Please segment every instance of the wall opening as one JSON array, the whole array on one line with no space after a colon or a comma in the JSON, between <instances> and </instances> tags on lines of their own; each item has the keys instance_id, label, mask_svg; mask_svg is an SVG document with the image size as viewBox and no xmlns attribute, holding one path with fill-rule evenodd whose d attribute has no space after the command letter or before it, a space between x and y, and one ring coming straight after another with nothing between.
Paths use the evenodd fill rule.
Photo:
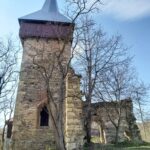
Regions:
<instances>
[{"instance_id":1,"label":"wall opening","mask_svg":"<svg viewBox=\"0 0 150 150\"><path fill-rule=\"evenodd\" d=\"M49 126L49 115L48 110L46 106L44 106L41 111L40 114L40 126Z\"/></svg>"},{"instance_id":2,"label":"wall opening","mask_svg":"<svg viewBox=\"0 0 150 150\"><path fill-rule=\"evenodd\" d=\"M102 144L106 144L107 143L106 140L106 136L103 123L101 123L99 124L100 136L100 143Z\"/></svg>"},{"instance_id":3,"label":"wall opening","mask_svg":"<svg viewBox=\"0 0 150 150\"><path fill-rule=\"evenodd\" d=\"M11 119L7 121L6 120L7 128L7 132L6 136L9 140L11 138L12 134L13 120Z\"/></svg>"},{"instance_id":4,"label":"wall opening","mask_svg":"<svg viewBox=\"0 0 150 150\"><path fill-rule=\"evenodd\" d=\"M93 121L91 125L91 131L92 141L93 143L97 143L106 144L106 136L104 128L104 124L103 126L102 122L97 122Z\"/></svg>"},{"instance_id":5,"label":"wall opening","mask_svg":"<svg viewBox=\"0 0 150 150\"><path fill-rule=\"evenodd\" d=\"M93 121L91 125L91 135L92 139L91 139L93 143L100 143L100 135L99 126L97 122Z\"/></svg>"}]
</instances>

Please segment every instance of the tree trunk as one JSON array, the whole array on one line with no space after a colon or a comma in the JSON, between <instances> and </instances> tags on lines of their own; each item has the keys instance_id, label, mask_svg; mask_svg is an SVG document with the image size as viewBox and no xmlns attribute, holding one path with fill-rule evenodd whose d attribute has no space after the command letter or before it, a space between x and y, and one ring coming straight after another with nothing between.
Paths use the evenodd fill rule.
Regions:
<instances>
[{"instance_id":1,"label":"tree trunk","mask_svg":"<svg viewBox=\"0 0 150 150\"><path fill-rule=\"evenodd\" d=\"M49 111L50 116L52 119L53 128L55 136L56 146L57 150L66 150L65 145L64 138L64 134L62 129L63 129L62 125L62 121L63 120L59 119L63 117L63 114L58 117L58 119L56 119L56 115L55 117L53 113L52 115L51 108L50 107L52 106L49 106L50 110Z\"/></svg>"},{"instance_id":2,"label":"tree trunk","mask_svg":"<svg viewBox=\"0 0 150 150\"><path fill-rule=\"evenodd\" d=\"M87 130L86 131L87 143L91 143L91 111L89 111L87 117Z\"/></svg>"},{"instance_id":3,"label":"tree trunk","mask_svg":"<svg viewBox=\"0 0 150 150\"><path fill-rule=\"evenodd\" d=\"M65 142L64 127L64 121L63 123L64 119L63 121L64 117L64 108L63 104L64 106L65 92L65 82L62 74L62 78L60 82L60 86L59 97L60 103L59 101L58 108L59 112L57 112L58 114L58 120L56 121L59 121L55 123L57 123L57 128L59 135L57 134L58 135L56 140L57 144L57 149L60 150L66 150Z\"/></svg>"},{"instance_id":4,"label":"tree trunk","mask_svg":"<svg viewBox=\"0 0 150 150\"><path fill-rule=\"evenodd\" d=\"M58 91L59 99L59 103L57 104L56 105L55 100L52 96L52 98L54 101L51 100L51 96L49 95L53 95L52 94L48 83L47 88L47 90L49 106L49 113L52 119L52 122L55 135L56 146L57 150L66 150L65 143L64 135L64 131L63 124L64 126L63 119L64 109L63 104L65 96L64 97L65 89L64 91L65 83L63 78L60 82L60 90Z\"/></svg>"},{"instance_id":5,"label":"tree trunk","mask_svg":"<svg viewBox=\"0 0 150 150\"><path fill-rule=\"evenodd\" d=\"M85 112L86 110L85 114L86 114L85 120L86 118L85 122L85 126L86 136L86 140L89 145L91 142L91 101L87 99L88 106L86 106Z\"/></svg>"},{"instance_id":6,"label":"tree trunk","mask_svg":"<svg viewBox=\"0 0 150 150\"><path fill-rule=\"evenodd\" d=\"M57 129L59 130L59 138L58 135L56 141L57 145L57 149L60 150L66 150L64 138L64 135L61 129ZM60 126L59 128L61 128Z\"/></svg>"},{"instance_id":7,"label":"tree trunk","mask_svg":"<svg viewBox=\"0 0 150 150\"><path fill-rule=\"evenodd\" d=\"M118 135L119 137L119 127L116 127L116 128L115 141L116 146L117 145L119 141L118 142L119 138Z\"/></svg>"},{"instance_id":8,"label":"tree trunk","mask_svg":"<svg viewBox=\"0 0 150 150\"><path fill-rule=\"evenodd\" d=\"M1 150L5 149L4 148L5 136L5 134L6 122L3 128L2 135L2 141Z\"/></svg>"}]
</instances>

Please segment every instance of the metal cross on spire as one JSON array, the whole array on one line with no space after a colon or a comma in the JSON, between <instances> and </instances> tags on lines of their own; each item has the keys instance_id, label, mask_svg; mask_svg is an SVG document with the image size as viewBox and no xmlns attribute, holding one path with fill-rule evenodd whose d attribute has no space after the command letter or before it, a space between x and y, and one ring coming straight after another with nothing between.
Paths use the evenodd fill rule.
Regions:
<instances>
[{"instance_id":1,"label":"metal cross on spire","mask_svg":"<svg viewBox=\"0 0 150 150\"><path fill-rule=\"evenodd\" d=\"M46 0L41 10L35 12L20 18L19 17L19 21L42 21L55 22L70 23L72 22L66 17L60 13L58 8L57 1L58 0Z\"/></svg>"}]
</instances>

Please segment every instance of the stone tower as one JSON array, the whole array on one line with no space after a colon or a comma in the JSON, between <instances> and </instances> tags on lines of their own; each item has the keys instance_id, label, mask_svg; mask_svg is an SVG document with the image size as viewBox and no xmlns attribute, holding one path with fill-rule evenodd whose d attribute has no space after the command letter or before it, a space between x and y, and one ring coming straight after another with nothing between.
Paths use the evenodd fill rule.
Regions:
<instances>
[{"instance_id":1,"label":"stone tower","mask_svg":"<svg viewBox=\"0 0 150 150\"><path fill-rule=\"evenodd\" d=\"M52 127L51 119L48 113L47 102L47 92L45 88L46 83L41 79L41 74L35 68L35 63L48 68L50 63L51 65L54 63L53 58L54 54L58 52L60 48L64 46L64 42L65 40L65 45L63 53L64 58L61 63L66 64L70 57L73 31L73 25L70 20L59 12L56 0L46 0L41 10L35 12L23 17L19 18L20 30L20 36L23 48L23 54L21 67L20 78L17 97L15 110L13 123L12 140L12 150L39 150L56 149L56 142L54 138L54 131ZM68 96L75 92L80 94L80 78L76 75L72 69L71 69L66 79L66 99L64 103L64 129L66 146L68 150L80 147L83 143L83 125L81 115L82 117L82 103L80 99ZM54 71L55 73L51 79L50 83L53 88L53 97L59 101L58 95L57 93L60 80L59 81L60 76L54 64Z\"/></svg>"}]
</instances>

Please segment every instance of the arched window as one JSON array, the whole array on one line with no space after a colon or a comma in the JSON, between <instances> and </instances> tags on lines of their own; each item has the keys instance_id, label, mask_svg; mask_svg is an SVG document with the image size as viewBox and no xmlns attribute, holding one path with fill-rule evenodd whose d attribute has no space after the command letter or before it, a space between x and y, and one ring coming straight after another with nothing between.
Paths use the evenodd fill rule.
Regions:
<instances>
[{"instance_id":1,"label":"arched window","mask_svg":"<svg viewBox=\"0 0 150 150\"><path fill-rule=\"evenodd\" d=\"M40 113L40 126L49 126L49 115L47 107L45 107L47 106L43 107Z\"/></svg>"}]
</instances>

